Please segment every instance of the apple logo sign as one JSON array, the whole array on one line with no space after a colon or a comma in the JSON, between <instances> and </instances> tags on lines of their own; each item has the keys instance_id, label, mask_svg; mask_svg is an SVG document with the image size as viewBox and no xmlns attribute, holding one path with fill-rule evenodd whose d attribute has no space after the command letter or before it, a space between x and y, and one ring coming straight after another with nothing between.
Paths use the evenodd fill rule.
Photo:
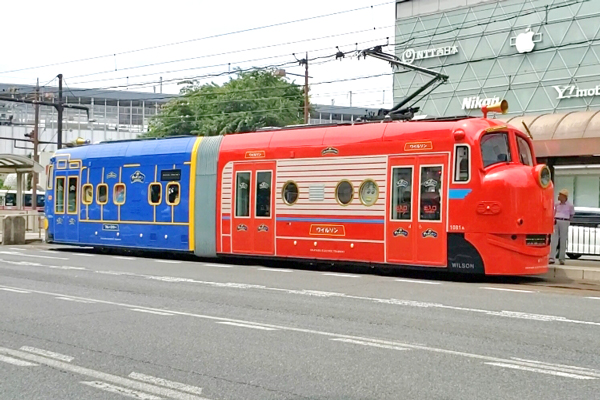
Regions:
<instances>
[{"instance_id":1,"label":"apple logo sign","mask_svg":"<svg viewBox=\"0 0 600 400\"><path fill-rule=\"evenodd\" d=\"M542 34L532 32L530 28L527 28L526 31L519 34L515 37L510 38L510 45L515 46L518 53L527 53L531 52L534 48L536 42L540 42L542 39Z\"/></svg>"}]
</instances>

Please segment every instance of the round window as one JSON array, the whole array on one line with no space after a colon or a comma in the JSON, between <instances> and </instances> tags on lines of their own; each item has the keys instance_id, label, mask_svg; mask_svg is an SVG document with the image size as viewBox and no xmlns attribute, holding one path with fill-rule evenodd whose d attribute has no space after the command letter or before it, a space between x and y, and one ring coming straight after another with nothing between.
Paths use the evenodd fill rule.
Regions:
<instances>
[{"instance_id":1,"label":"round window","mask_svg":"<svg viewBox=\"0 0 600 400\"><path fill-rule=\"evenodd\" d=\"M349 181L342 181L337 185L336 192L336 197L339 203L343 205L347 205L352 201L353 195L353 187Z\"/></svg>"},{"instance_id":2,"label":"round window","mask_svg":"<svg viewBox=\"0 0 600 400\"><path fill-rule=\"evenodd\" d=\"M370 180L365 180L361 185L359 192L360 199L363 204L367 206L372 206L377 201L379 193L378 186L374 181Z\"/></svg>"},{"instance_id":3,"label":"round window","mask_svg":"<svg viewBox=\"0 0 600 400\"><path fill-rule=\"evenodd\" d=\"M286 204L291 205L295 203L298 199L299 195L299 190L297 184L291 181L284 184L282 192L282 196L283 200Z\"/></svg>"}]
</instances>

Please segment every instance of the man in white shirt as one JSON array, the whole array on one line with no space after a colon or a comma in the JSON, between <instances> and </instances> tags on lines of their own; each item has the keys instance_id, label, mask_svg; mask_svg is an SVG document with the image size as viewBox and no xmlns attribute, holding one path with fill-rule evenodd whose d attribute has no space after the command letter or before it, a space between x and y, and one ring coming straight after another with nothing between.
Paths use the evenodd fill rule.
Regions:
<instances>
[{"instance_id":1,"label":"man in white shirt","mask_svg":"<svg viewBox=\"0 0 600 400\"><path fill-rule=\"evenodd\" d=\"M565 188L559 191L558 199L559 203L555 204L554 209L555 226L551 241L550 264L554 264L557 245L558 243L560 245L559 258L559 264L564 265L566 246L570 221L574 214L574 206L568 201L568 192Z\"/></svg>"}]
</instances>

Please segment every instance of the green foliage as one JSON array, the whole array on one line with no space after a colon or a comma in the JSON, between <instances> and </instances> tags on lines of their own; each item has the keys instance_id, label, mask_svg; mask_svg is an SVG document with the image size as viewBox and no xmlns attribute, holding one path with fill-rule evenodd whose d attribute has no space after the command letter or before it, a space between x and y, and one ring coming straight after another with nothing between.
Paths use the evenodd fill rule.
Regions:
<instances>
[{"instance_id":1,"label":"green foliage","mask_svg":"<svg viewBox=\"0 0 600 400\"><path fill-rule=\"evenodd\" d=\"M156 137L186 135L210 136L254 131L259 128L269 126L282 126L302 123L304 102L303 89L268 71L256 71L244 72L237 70L237 77L220 86L214 83L201 85L194 81L181 82L184 86L181 90L181 97L172 100L165 105L160 113L151 121L147 137Z\"/></svg>"}]
</instances>

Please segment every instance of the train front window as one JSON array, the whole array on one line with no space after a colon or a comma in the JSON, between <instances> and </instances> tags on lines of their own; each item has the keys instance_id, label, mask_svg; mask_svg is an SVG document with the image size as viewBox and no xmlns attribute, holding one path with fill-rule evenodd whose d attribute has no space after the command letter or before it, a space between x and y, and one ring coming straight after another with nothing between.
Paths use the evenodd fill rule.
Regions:
<instances>
[{"instance_id":1,"label":"train front window","mask_svg":"<svg viewBox=\"0 0 600 400\"><path fill-rule=\"evenodd\" d=\"M517 136L517 144L520 162L525 165L533 166L533 159L532 155L531 150L528 143L523 137Z\"/></svg>"},{"instance_id":2,"label":"train front window","mask_svg":"<svg viewBox=\"0 0 600 400\"><path fill-rule=\"evenodd\" d=\"M412 188L412 167L403 167L401 168L393 168L392 179L392 195L391 220L411 220Z\"/></svg>"},{"instance_id":3,"label":"train front window","mask_svg":"<svg viewBox=\"0 0 600 400\"><path fill-rule=\"evenodd\" d=\"M496 163L509 162L511 161L511 156L509 142L507 133L487 133L481 139L481 149L483 162L483 166L487 167Z\"/></svg>"},{"instance_id":4,"label":"train front window","mask_svg":"<svg viewBox=\"0 0 600 400\"><path fill-rule=\"evenodd\" d=\"M437 221L441 221L441 211L442 205L441 201L442 185L442 166L423 166L421 169L420 202L420 220Z\"/></svg>"}]
</instances>

